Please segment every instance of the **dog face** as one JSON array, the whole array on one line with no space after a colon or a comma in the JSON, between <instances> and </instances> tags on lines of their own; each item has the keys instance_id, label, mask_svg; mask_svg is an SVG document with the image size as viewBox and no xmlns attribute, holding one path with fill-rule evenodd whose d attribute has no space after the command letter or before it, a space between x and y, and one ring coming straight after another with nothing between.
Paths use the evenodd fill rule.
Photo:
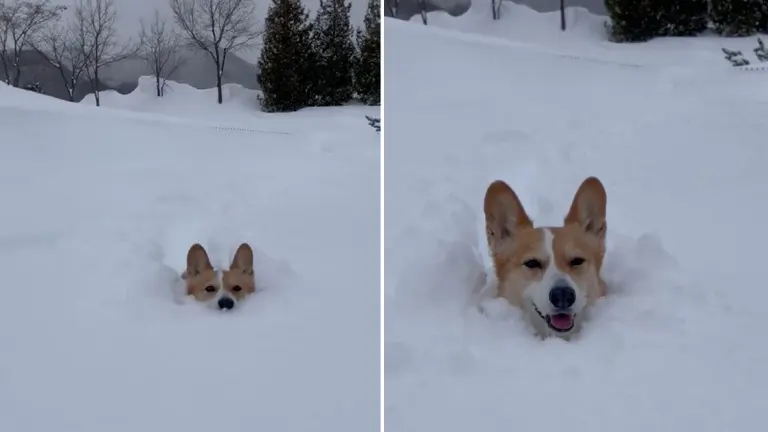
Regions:
<instances>
[{"instance_id":1,"label":"dog face","mask_svg":"<svg viewBox=\"0 0 768 432\"><path fill-rule=\"evenodd\" d=\"M605 284L600 277L600 273L605 251L606 219L606 192L601 182L595 177L590 177L583 182L576 193L562 227L534 227L516 194L507 184L499 180L492 183L487 190L484 202L487 240L498 282L498 295L524 311L539 334L543 336L556 336L566 338L577 332L586 307L605 294Z\"/></svg>"},{"instance_id":2,"label":"dog face","mask_svg":"<svg viewBox=\"0 0 768 432\"><path fill-rule=\"evenodd\" d=\"M204 248L199 244L194 244L187 253L187 268L182 276L185 281L187 295L202 303L214 308L229 310L255 291L255 284L253 270L253 251L247 243L243 243L239 247L228 270L218 270L214 269Z\"/></svg>"}]
</instances>

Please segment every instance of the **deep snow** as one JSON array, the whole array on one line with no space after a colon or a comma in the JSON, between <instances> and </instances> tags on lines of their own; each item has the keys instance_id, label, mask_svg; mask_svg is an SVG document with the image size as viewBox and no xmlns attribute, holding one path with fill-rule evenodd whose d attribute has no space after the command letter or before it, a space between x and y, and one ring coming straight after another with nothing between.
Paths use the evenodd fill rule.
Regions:
<instances>
[{"instance_id":1,"label":"deep snow","mask_svg":"<svg viewBox=\"0 0 768 432\"><path fill-rule=\"evenodd\" d=\"M0 269L4 283L0 305L0 430L17 432L192 431L378 431L379 422L379 234L379 136L366 122L363 114L376 115L378 107L306 110L294 114L259 116L252 107L228 99L222 107L183 85L160 102L146 95L106 96L104 108L65 102L3 86L0 90L0 197L4 207L0 232ZM196 240L207 245L214 264L227 264L239 242L248 241L255 251L256 282L262 291L228 314L175 303L170 290L184 266L187 249Z\"/></svg>"},{"instance_id":2,"label":"deep snow","mask_svg":"<svg viewBox=\"0 0 768 432\"><path fill-rule=\"evenodd\" d=\"M575 28L568 46L557 43L557 38L515 39L514 34L498 37L510 22L481 20L477 14L457 19L452 28L385 19L385 419L387 431L520 431L562 428L577 432L721 431L760 428L768 401L761 390L768 385L768 349L761 338L764 309L768 302L762 249L768 238L762 199L768 186L764 167L768 160L765 74L738 72L727 66L712 39L684 39L626 46L603 46ZM581 180L595 174L605 183L608 194L608 251L604 271L610 294L597 305L578 340L535 339L514 308L483 298L487 316L480 313L473 293L484 286L489 262L483 234L482 200L487 186L493 179L504 179L516 190L529 214L539 225L560 223ZM709 68L674 60L693 52L714 56ZM530 33L543 32L532 19ZM632 67L615 63L617 59L637 64Z\"/></svg>"}]
</instances>

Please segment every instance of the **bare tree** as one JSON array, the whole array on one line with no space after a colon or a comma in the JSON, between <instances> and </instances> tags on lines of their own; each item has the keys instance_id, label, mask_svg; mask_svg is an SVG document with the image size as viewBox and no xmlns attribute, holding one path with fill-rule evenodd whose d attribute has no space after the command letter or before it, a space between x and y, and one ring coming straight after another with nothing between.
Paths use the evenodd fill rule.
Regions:
<instances>
[{"instance_id":1,"label":"bare tree","mask_svg":"<svg viewBox=\"0 0 768 432\"><path fill-rule=\"evenodd\" d=\"M182 39L180 34L171 29L167 28L167 23L160 18L159 11L155 10L154 19L148 28L142 20L141 25L141 33L140 35L141 47L139 51L139 55L146 63L150 67L156 82L157 97L162 97L166 86L167 80L176 72L183 63L183 59L180 54L180 51Z\"/></svg>"},{"instance_id":2,"label":"bare tree","mask_svg":"<svg viewBox=\"0 0 768 432\"><path fill-rule=\"evenodd\" d=\"M87 66L90 56L90 50L84 28L76 21L63 25L56 23L50 24L32 44L33 48L50 64L58 70L63 84L67 91L70 102L75 102L74 93Z\"/></svg>"},{"instance_id":3,"label":"bare tree","mask_svg":"<svg viewBox=\"0 0 768 432\"><path fill-rule=\"evenodd\" d=\"M387 5L387 9L391 17L397 17L397 15L399 8L399 4L400 0L389 0L384 3Z\"/></svg>"},{"instance_id":4,"label":"bare tree","mask_svg":"<svg viewBox=\"0 0 768 432\"><path fill-rule=\"evenodd\" d=\"M566 30L566 26L565 5L565 0L560 0L560 9L561 27L561 31L565 31Z\"/></svg>"},{"instance_id":5,"label":"bare tree","mask_svg":"<svg viewBox=\"0 0 768 432\"><path fill-rule=\"evenodd\" d=\"M21 56L23 51L28 48L31 41L46 24L59 18L66 7L57 5L51 5L49 0L37 0L31 1L13 0L9 2L0 2L0 61L3 67L7 83L19 88L21 76Z\"/></svg>"},{"instance_id":6,"label":"bare tree","mask_svg":"<svg viewBox=\"0 0 768 432\"><path fill-rule=\"evenodd\" d=\"M122 60L137 53L140 45L129 42L123 44L119 44L115 26L117 17L115 0L80 0L75 9L76 27L80 28L84 37L80 40L82 52L89 53L86 64L85 73L95 97L96 105L100 107L100 72L103 67Z\"/></svg>"},{"instance_id":7,"label":"bare tree","mask_svg":"<svg viewBox=\"0 0 768 432\"><path fill-rule=\"evenodd\" d=\"M499 20L501 17L501 11L502 1L504 0L491 0L492 12L492 19L495 20Z\"/></svg>"},{"instance_id":8,"label":"bare tree","mask_svg":"<svg viewBox=\"0 0 768 432\"><path fill-rule=\"evenodd\" d=\"M219 105L223 102L222 91L222 78L228 54L254 45L263 32L256 20L256 5L254 0L170 0L170 5L177 23L184 33L188 42L192 46L209 54L216 68L216 79Z\"/></svg>"},{"instance_id":9,"label":"bare tree","mask_svg":"<svg viewBox=\"0 0 768 432\"><path fill-rule=\"evenodd\" d=\"M428 24L427 17L427 7L426 0L418 0L417 2L420 10L420 14L422 19L423 24L426 25Z\"/></svg>"}]
</instances>

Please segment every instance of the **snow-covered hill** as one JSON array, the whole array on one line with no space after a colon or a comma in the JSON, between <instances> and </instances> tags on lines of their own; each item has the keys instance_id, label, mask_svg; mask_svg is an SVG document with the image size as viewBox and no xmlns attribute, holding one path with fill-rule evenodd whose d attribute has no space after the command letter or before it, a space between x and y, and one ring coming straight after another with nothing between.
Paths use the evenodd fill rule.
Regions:
<instances>
[{"instance_id":1,"label":"snow-covered hill","mask_svg":"<svg viewBox=\"0 0 768 432\"><path fill-rule=\"evenodd\" d=\"M82 432L251 431L376 431L379 424L379 136L367 124L363 114L377 114L378 108L314 109L291 114L258 115L247 90L229 85L225 105L216 105L214 95L177 84L162 101L137 91L130 95L105 94L103 108L65 102L4 86L0 90L0 199L3 209L0 226L0 400L0 430L19 432L60 431ZM227 314L175 303L170 291L184 265L187 249L198 240L208 246L214 264L227 264L239 242L248 241L255 251L256 283L263 291Z\"/></svg>"}]
</instances>

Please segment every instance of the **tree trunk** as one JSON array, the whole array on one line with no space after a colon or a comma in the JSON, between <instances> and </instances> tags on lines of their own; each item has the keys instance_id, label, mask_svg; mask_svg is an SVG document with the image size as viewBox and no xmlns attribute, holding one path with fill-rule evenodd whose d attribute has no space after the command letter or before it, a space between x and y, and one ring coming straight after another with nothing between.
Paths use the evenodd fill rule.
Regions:
<instances>
[{"instance_id":1,"label":"tree trunk","mask_svg":"<svg viewBox=\"0 0 768 432\"><path fill-rule=\"evenodd\" d=\"M561 24L561 30L564 31L566 30L565 6L565 0L560 0Z\"/></svg>"},{"instance_id":2,"label":"tree trunk","mask_svg":"<svg viewBox=\"0 0 768 432\"><path fill-rule=\"evenodd\" d=\"M94 82L93 86L94 88L94 93L96 105L98 107L100 107L100 100L99 85L100 81L99 80L99 68L95 66L94 71Z\"/></svg>"},{"instance_id":3,"label":"tree trunk","mask_svg":"<svg viewBox=\"0 0 768 432\"><path fill-rule=\"evenodd\" d=\"M157 97L162 97L162 93L160 77L159 75L160 74L156 75L156 83Z\"/></svg>"},{"instance_id":4,"label":"tree trunk","mask_svg":"<svg viewBox=\"0 0 768 432\"><path fill-rule=\"evenodd\" d=\"M217 72L217 84L218 100L218 104L222 104L223 103L222 82L221 73Z\"/></svg>"},{"instance_id":5,"label":"tree trunk","mask_svg":"<svg viewBox=\"0 0 768 432\"><path fill-rule=\"evenodd\" d=\"M13 86L17 88L19 88L20 84L21 68L19 64L18 59L14 67L14 71Z\"/></svg>"}]
</instances>

